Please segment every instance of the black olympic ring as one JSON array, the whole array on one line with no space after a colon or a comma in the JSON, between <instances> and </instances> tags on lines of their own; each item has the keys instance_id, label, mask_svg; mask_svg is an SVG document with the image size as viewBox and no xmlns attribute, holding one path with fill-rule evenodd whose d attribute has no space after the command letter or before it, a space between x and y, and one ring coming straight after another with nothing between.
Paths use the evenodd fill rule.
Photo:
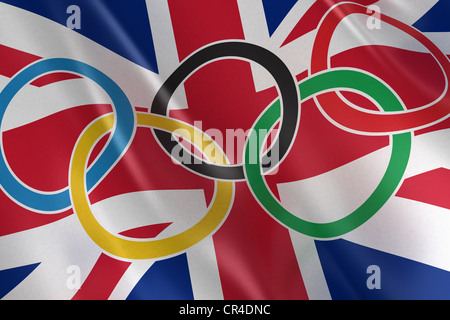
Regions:
<instances>
[{"instance_id":1,"label":"black olympic ring","mask_svg":"<svg viewBox=\"0 0 450 320\"><path fill-rule=\"evenodd\" d=\"M274 148L279 148L279 156L276 162L272 163L263 157L263 168L266 172L279 163L289 149L294 139L299 119L299 96L297 84L284 62L274 54L265 48L252 44L236 41L229 41L212 44L199 50L184 60L181 64L168 78L157 92L150 109L151 113L168 116L168 102L177 88L189 75L208 62L220 58L243 58L257 63L264 67L276 81L279 90L281 111L281 120L278 137L271 148L267 152L266 157L270 156L270 151ZM204 176L222 180L241 180L245 179L243 164L229 165L212 164L202 161L194 161L194 155L191 154L191 160L188 164L176 159L185 167ZM152 129L156 138L169 154L180 142L172 140L172 134L158 129Z\"/></svg>"}]
</instances>

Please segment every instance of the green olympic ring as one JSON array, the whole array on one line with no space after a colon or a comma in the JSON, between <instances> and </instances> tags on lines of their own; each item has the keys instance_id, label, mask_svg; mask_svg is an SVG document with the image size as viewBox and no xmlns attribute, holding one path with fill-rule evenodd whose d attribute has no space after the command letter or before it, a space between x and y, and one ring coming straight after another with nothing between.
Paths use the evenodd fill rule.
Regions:
<instances>
[{"instance_id":1,"label":"green olympic ring","mask_svg":"<svg viewBox=\"0 0 450 320\"><path fill-rule=\"evenodd\" d=\"M387 201L394 193L401 182L408 163L411 149L412 132L391 135L392 151L387 169L379 184L373 192L360 207L343 218L332 222L322 223L317 223L304 220L294 215L288 211L278 202L269 189L261 172L261 160L259 155L266 137L281 115L280 101L277 100L263 112L250 131L245 148L245 172L248 184L256 199L269 214L284 225L296 231L312 237L321 238L331 238L340 236L360 226L372 217ZM352 89L366 94L371 97L387 112L403 111L403 105L396 95L382 82L370 75L359 71L346 69L336 69L323 73L314 75L299 83L301 102L322 92L337 89ZM257 156L250 161L249 142L256 141L259 130L263 130L265 134L259 138L255 148Z\"/></svg>"}]
</instances>

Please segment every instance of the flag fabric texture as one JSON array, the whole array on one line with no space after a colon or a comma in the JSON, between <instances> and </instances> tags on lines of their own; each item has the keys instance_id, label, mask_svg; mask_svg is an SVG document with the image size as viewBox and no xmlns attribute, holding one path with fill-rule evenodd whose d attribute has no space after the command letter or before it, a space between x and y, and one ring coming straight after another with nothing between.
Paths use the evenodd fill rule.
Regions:
<instances>
[{"instance_id":1,"label":"flag fabric texture","mask_svg":"<svg viewBox=\"0 0 450 320\"><path fill-rule=\"evenodd\" d=\"M0 299L221 300L450 299L450 96L449 89L450 67L450 4L444 0L217 0L138 0L134 1L78 0L0 0Z\"/></svg>"}]
</instances>

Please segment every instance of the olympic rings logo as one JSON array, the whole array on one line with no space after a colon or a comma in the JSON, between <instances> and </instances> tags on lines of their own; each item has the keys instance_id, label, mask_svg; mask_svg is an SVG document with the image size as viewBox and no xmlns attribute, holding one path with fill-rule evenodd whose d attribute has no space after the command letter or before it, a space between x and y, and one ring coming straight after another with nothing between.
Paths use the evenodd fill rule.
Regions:
<instances>
[{"instance_id":1,"label":"olympic rings logo","mask_svg":"<svg viewBox=\"0 0 450 320\"><path fill-rule=\"evenodd\" d=\"M380 15L380 19L413 37L429 50L445 75L446 83L445 92L434 103L412 110L406 110L401 100L390 87L374 76L362 70L343 68L329 68L328 48L333 34L341 20L352 14L368 14L365 7L357 4L346 2L334 6L326 14L319 25L316 39L314 43L309 77L297 84L282 60L266 49L243 41L225 41L212 44L200 49L184 60L165 82L155 96L149 113L136 113L125 94L114 81L97 69L79 61L59 58L38 61L17 73L0 93L0 126L10 102L21 88L42 74L59 71L70 72L92 79L111 97L114 112L99 118L87 126L75 144L71 160L68 187L54 192L46 192L32 189L17 178L6 161L4 148L0 143L0 185L9 197L21 205L37 212L50 214L62 211L72 206L83 227L92 240L104 250L116 256L131 259L146 259L164 257L187 249L217 230L226 217L233 203L235 181L245 180L257 201L272 217L287 227L309 236L319 238L333 238L354 230L373 216L388 200L400 185L409 160L412 141L412 131L432 125L448 117L450 104L448 86L450 64L446 56L429 40L417 30L388 16ZM288 154L299 127L301 103L308 99L315 99L323 115L336 126L353 133L368 135L389 135L392 148L390 160L384 175L372 194L354 211L339 220L326 223L316 223L304 220L287 211L271 192L264 178L265 174L280 164L282 160L264 166L263 146L266 136L256 137L256 132L268 132L280 121L279 134L271 148L279 148L280 159L284 159ZM137 126L152 128L154 136L169 155L179 142L172 139L172 132L186 132L184 138L197 145L210 161L179 162L189 170L215 182L215 193L206 215L194 226L174 236L163 239L139 240L112 234L100 225L93 215L88 195L121 158L133 140ZM242 59L258 63L268 71L276 81L279 97L263 111L253 125L244 147L244 163L239 165L229 165L226 156L205 133L186 123L168 117L168 102L179 85L196 70L218 59ZM354 108L341 99L335 90L352 90L371 97L382 110L376 112ZM87 170L87 161L91 151L99 139L109 132L113 133L106 146L91 167ZM255 158L250 152L249 140L258 141Z\"/></svg>"}]
</instances>

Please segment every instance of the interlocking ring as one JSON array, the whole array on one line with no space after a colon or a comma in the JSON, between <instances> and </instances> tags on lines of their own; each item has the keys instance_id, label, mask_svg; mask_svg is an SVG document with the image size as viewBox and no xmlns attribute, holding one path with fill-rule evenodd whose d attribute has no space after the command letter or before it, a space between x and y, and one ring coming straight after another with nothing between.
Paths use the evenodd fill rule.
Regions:
<instances>
[{"instance_id":1,"label":"interlocking ring","mask_svg":"<svg viewBox=\"0 0 450 320\"><path fill-rule=\"evenodd\" d=\"M299 98L296 83L289 70L282 60L268 50L256 45L239 41L229 41L212 44L199 50L183 61L180 65L169 77L160 88L153 101L151 108L152 113L163 115L168 115L168 102L177 88L186 78L201 66L221 58L239 58L258 63L268 71L276 81L283 110L279 131L279 136L267 153L273 148L279 151L279 159L283 159L293 142L298 124L299 112ZM211 164L202 160L199 164L191 154L191 161L184 162L172 154L183 166L205 177L224 180L244 180L243 164L231 165ZM169 155L176 146L180 142L172 140L170 134L157 130L154 134ZM279 162L263 161L265 172L278 165Z\"/></svg>"}]
</instances>

